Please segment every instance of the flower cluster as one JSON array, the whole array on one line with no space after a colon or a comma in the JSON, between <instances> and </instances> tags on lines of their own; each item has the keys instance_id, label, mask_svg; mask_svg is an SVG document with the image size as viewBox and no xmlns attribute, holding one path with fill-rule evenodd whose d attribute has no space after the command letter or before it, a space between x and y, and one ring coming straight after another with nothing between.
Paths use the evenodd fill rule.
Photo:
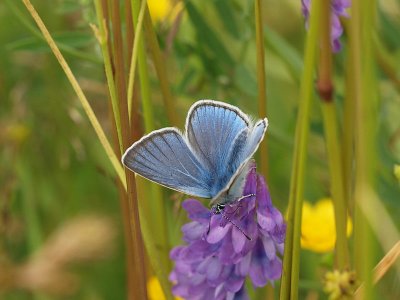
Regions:
<instances>
[{"instance_id":1,"label":"flower cluster","mask_svg":"<svg viewBox=\"0 0 400 300\"><path fill-rule=\"evenodd\" d=\"M354 296L354 292L357 285L356 277L355 272L351 271L346 271L348 270L343 271L333 270L335 271L327 272L325 275L324 291L329 295L329 300L344 299L349 297Z\"/></svg>"},{"instance_id":2,"label":"flower cluster","mask_svg":"<svg viewBox=\"0 0 400 300\"><path fill-rule=\"evenodd\" d=\"M342 16L348 17L346 10L351 4L351 0L331 0L332 11L331 22L331 34L332 48L334 52L338 52L341 48L341 44L339 39L343 32L343 29L339 17ZM308 22L310 12L311 0L302 0L302 12L306 19L306 25Z\"/></svg>"},{"instance_id":3,"label":"flower cluster","mask_svg":"<svg viewBox=\"0 0 400 300\"><path fill-rule=\"evenodd\" d=\"M175 261L175 266L170 276L170 280L175 283L173 293L186 299L206 300L219 299L249 299L243 283L248 275L255 287L260 287L280 278L282 269L282 263L277 253L283 253L284 242L286 227L282 215L272 204L268 189L262 176L257 175L254 166L247 176L243 195L253 195L226 207L222 213L218 214L211 212L198 201L193 199L184 200L183 206L192 222L185 224L182 228L184 239L187 245L175 247L170 254L171 258Z\"/></svg>"}]
</instances>

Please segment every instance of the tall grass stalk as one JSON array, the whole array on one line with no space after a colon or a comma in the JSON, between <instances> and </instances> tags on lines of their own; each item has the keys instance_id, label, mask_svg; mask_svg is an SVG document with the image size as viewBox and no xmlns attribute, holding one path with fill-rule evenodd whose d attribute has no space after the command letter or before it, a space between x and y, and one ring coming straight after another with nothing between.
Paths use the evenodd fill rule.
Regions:
<instances>
[{"instance_id":1,"label":"tall grass stalk","mask_svg":"<svg viewBox=\"0 0 400 300\"><path fill-rule=\"evenodd\" d=\"M104 10L100 0L95 0L96 13L98 20L98 30L94 27L92 27L94 30L102 51L104 62L105 72L107 80L107 84L109 91L112 108L114 116L118 138L119 146L119 153L122 153L124 148L123 146L123 142L121 126L121 118L120 114L119 101L118 101L114 75L113 70L113 64L111 59L112 55L110 51L109 44L110 34L107 28L107 20L105 16Z\"/></svg>"},{"instance_id":2,"label":"tall grass stalk","mask_svg":"<svg viewBox=\"0 0 400 300\"><path fill-rule=\"evenodd\" d=\"M344 194L347 207L350 215L353 215L354 209L354 199L353 195L354 191L354 171L353 173L354 165L354 140L355 136L354 121L355 110L354 83L355 78L353 68L350 62L353 61L353 51L349 51L346 61L345 95L343 112L342 139L342 157Z\"/></svg>"},{"instance_id":3,"label":"tall grass stalk","mask_svg":"<svg viewBox=\"0 0 400 300\"><path fill-rule=\"evenodd\" d=\"M356 272L365 285L364 299L372 299L374 298L372 269L373 265L371 261L374 253L374 245L372 241L370 225L362 207L364 205L369 205L373 188L373 178L375 165L374 152L374 128L377 128L376 119L373 113L376 104L377 92L374 80L374 57L372 51L373 47L372 43L373 39L374 13L375 9L374 1L364 1L356 0L352 2L352 17L350 23L350 51L353 51L351 58L354 80L353 94L356 105L355 114L355 187L354 191L355 207L355 215L354 238L355 236L354 256Z\"/></svg>"},{"instance_id":4,"label":"tall grass stalk","mask_svg":"<svg viewBox=\"0 0 400 300\"><path fill-rule=\"evenodd\" d=\"M176 107L169 84L167 72L167 68L165 62L164 55L160 49L156 34L154 30L150 15L148 9L146 9L144 24L145 34L148 46L153 59L153 62L159 81L161 92L163 96L164 106L169 123L174 126L178 126L178 120L176 112Z\"/></svg>"},{"instance_id":5,"label":"tall grass stalk","mask_svg":"<svg viewBox=\"0 0 400 300\"><path fill-rule=\"evenodd\" d=\"M311 6L310 25L306 40L305 55L304 59L305 63L301 79L299 105L299 109L296 128L294 153L291 177L291 184L289 197L288 218L288 223L285 244L285 248L283 260L283 271L280 292L280 300L296 300L298 296L299 266L300 254L300 241L302 208L305 176L305 168L307 153L307 145L309 130L309 123L310 109L313 96L315 63L317 50L320 20L320 1L313 1Z\"/></svg>"},{"instance_id":6,"label":"tall grass stalk","mask_svg":"<svg viewBox=\"0 0 400 300\"><path fill-rule=\"evenodd\" d=\"M138 48L138 68L140 83L141 94L142 104L143 116L145 127L145 131L149 132L155 129L154 120L154 116L153 107L151 102L150 91L150 85L149 76L147 68L147 56L145 50L143 40L143 36L139 35ZM131 0L132 14L134 22L134 26L136 29L139 20L140 2L139 0ZM139 34L138 33L136 31L135 35Z\"/></svg>"},{"instance_id":7,"label":"tall grass stalk","mask_svg":"<svg viewBox=\"0 0 400 300\"><path fill-rule=\"evenodd\" d=\"M153 234L148 239L154 242L158 241L158 256L149 258L154 260L153 264L161 264L160 268L166 270L170 268L170 262L168 252L169 247L168 230L166 219L166 208L161 187L153 183L150 184L150 191L146 187L146 183L141 183L138 187L138 189L144 189L144 196L147 201L150 201L151 205L148 210L144 210L142 211L148 219L153 220L149 225L153 228ZM135 39L139 37L138 46L138 71L139 75L141 96L145 127L145 131L149 132L155 129L153 105L151 99L151 90L148 70L147 67L147 56L145 51L143 37L139 35L137 31L139 19L139 14L141 3L139 0L131 0L133 22L135 29ZM146 0L141 1L146 2Z\"/></svg>"},{"instance_id":8,"label":"tall grass stalk","mask_svg":"<svg viewBox=\"0 0 400 300\"><path fill-rule=\"evenodd\" d=\"M333 97L332 66L331 28L331 5L330 1L322 1L321 9L320 28L320 53L319 70L317 88L321 101L323 119L329 165L331 185L331 192L334 206L336 234L336 250L335 254L336 260L336 267L341 270L346 270L349 266L349 256L347 242L347 210L343 182L344 182L342 166L341 150L339 146L339 140L337 134L338 129L335 105Z\"/></svg>"},{"instance_id":9,"label":"tall grass stalk","mask_svg":"<svg viewBox=\"0 0 400 300\"><path fill-rule=\"evenodd\" d=\"M156 219L152 213L154 213L154 210L149 210L149 206L143 201L139 201L140 218L142 226L143 237L147 252L150 263L153 270L159 281L164 294L167 300L171 300L174 298L171 292L172 288L171 284L168 278L168 274L169 268L166 267L165 262L161 262L159 258L163 255L160 252L160 246L155 243L156 237L155 239L154 221ZM140 199L145 199L151 195L151 189L148 193L148 187L150 183L146 181L147 180L139 177L137 177L138 197ZM168 253L167 249L162 249L164 253ZM164 224L159 224L160 226Z\"/></svg>"},{"instance_id":10,"label":"tall grass stalk","mask_svg":"<svg viewBox=\"0 0 400 300\"><path fill-rule=\"evenodd\" d=\"M265 118L267 115L267 100L266 87L265 64L265 53L264 40L262 16L262 0L255 0L255 22L256 40L257 62L257 72L258 94L258 113L260 118ZM266 137L260 146L260 153L261 173L265 176L267 176L268 160L267 146Z\"/></svg>"},{"instance_id":11,"label":"tall grass stalk","mask_svg":"<svg viewBox=\"0 0 400 300\"><path fill-rule=\"evenodd\" d=\"M384 276L395 263L400 256L400 241L398 241L379 262L374 269L373 282L375 284L377 284ZM359 299L359 297L363 296L365 292L364 290L364 286L365 285L361 284L354 294L356 299Z\"/></svg>"},{"instance_id":12,"label":"tall grass stalk","mask_svg":"<svg viewBox=\"0 0 400 300\"><path fill-rule=\"evenodd\" d=\"M135 28L135 38L133 42L133 47L131 59L130 64L128 80L128 104L129 118L132 118L131 114L132 112L133 103L134 97L133 99L133 94L135 79L137 60L138 57L139 43L142 39L142 32L143 32L142 28L146 7L146 1L142 1L140 7L138 18Z\"/></svg>"}]
</instances>

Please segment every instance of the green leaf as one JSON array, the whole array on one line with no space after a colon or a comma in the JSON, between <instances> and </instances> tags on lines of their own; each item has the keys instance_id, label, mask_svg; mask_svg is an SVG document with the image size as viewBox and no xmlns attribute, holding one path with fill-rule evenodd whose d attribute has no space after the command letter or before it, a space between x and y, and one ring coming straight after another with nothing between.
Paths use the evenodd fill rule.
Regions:
<instances>
[{"instance_id":1,"label":"green leaf","mask_svg":"<svg viewBox=\"0 0 400 300\"><path fill-rule=\"evenodd\" d=\"M303 64L302 59L299 53L285 40L275 32L267 27L264 27L264 33L265 41L268 47L276 54L280 57L287 66L292 76L297 81L301 73L303 68Z\"/></svg>"},{"instance_id":2,"label":"green leaf","mask_svg":"<svg viewBox=\"0 0 400 300\"><path fill-rule=\"evenodd\" d=\"M92 33L86 32L62 32L54 34L54 38L57 44L61 44L68 47L76 48L80 48L85 47L91 45L94 41L94 37ZM50 52L50 49L47 44L44 40L33 37L28 37L13 42L6 45L6 48L10 51L20 50L41 51Z\"/></svg>"},{"instance_id":3,"label":"green leaf","mask_svg":"<svg viewBox=\"0 0 400 300\"><path fill-rule=\"evenodd\" d=\"M226 30L235 38L240 38L239 30L237 25L235 19L234 15L232 11L232 5L229 5L231 1L229 0L215 0L214 5L219 16Z\"/></svg>"},{"instance_id":4,"label":"green leaf","mask_svg":"<svg viewBox=\"0 0 400 300\"><path fill-rule=\"evenodd\" d=\"M188 13L189 17L193 24L199 43L210 57L212 61L217 60L223 62L226 66L231 66L235 63L232 57L221 41L210 27L206 22L201 14L194 5L190 2L186 2L186 9Z\"/></svg>"}]
</instances>

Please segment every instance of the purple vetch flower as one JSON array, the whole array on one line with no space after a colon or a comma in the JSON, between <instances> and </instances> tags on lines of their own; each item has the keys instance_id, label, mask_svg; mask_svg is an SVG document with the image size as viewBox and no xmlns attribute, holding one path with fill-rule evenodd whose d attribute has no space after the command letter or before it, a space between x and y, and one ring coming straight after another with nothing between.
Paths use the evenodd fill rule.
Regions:
<instances>
[{"instance_id":1,"label":"purple vetch flower","mask_svg":"<svg viewBox=\"0 0 400 300\"><path fill-rule=\"evenodd\" d=\"M282 263L277 253L283 254L284 241L286 228L282 215L272 204L269 192L263 177L257 174L254 166L249 172L246 179L243 195L256 194L239 202L226 206L222 214L214 214L197 200L188 199L183 202L183 207L192 221L182 226L183 238L187 245L175 247L170 253L170 257L175 261L175 266L170 275L170 280L174 282L173 293L185 299L203 300L242 299L249 299L243 282L248 275L255 287L261 287L280 278L282 269ZM245 234L252 239L246 238Z\"/></svg>"},{"instance_id":2,"label":"purple vetch flower","mask_svg":"<svg viewBox=\"0 0 400 300\"><path fill-rule=\"evenodd\" d=\"M333 52L337 52L341 50L341 44L339 39L343 32L343 29L339 17L342 16L348 17L347 11L345 10L351 6L351 0L331 0L332 11L331 24L331 36L332 48ZM309 15L310 13L311 0L302 0L302 12L305 17L306 21L306 26L308 26Z\"/></svg>"}]
</instances>

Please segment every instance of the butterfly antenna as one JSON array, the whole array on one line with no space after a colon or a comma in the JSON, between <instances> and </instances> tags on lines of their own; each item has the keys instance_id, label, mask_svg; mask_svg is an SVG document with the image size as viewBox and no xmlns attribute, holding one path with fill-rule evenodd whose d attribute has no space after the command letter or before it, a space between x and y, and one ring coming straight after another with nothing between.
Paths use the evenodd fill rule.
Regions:
<instances>
[{"instance_id":1,"label":"butterfly antenna","mask_svg":"<svg viewBox=\"0 0 400 300\"><path fill-rule=\"evenodd\" d=\"M256 194L252 193L250 194L248 194L241 197L236 200L238 202L239 202L244 199L247 198L254 196L256 196Z\"/></svg>"},{"instance_id":2,"label":"butterfly antenna","mask_svg":"<svg viewBox=\"0 0 400 300\"><path fill-rule=\"evenodd\" d=\"M228 217L222 212L221 213L222 217L223 217L238 229L250 242L252 240L241 228Z\"/></svg>"}]
</instances>

